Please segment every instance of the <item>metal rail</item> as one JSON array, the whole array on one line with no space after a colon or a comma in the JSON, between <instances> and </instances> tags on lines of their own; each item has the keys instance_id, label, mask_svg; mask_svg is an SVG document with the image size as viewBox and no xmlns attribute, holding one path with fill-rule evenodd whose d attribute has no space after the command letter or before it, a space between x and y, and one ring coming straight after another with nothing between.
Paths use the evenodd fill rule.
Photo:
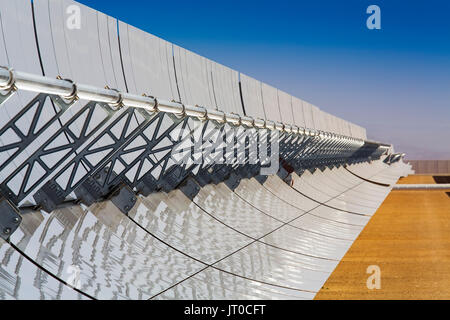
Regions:
<instances>
[{"instance_id":1,"label":"metal rail","mask_svg":"<svg viewBox=\"0 0 450 320\"><path fill-rule=\"evenodd\" d=\"M393 187L393 190L450 190L450 184L412 184L408 185L404 184L398 184Z\"/></svg>"},{"instance_id":2,"label":"metal rail","mask_svg":"<svg viewBox=\"0 0 450 320\"><path fill-rule=\"evenodd\" d=\"M232 113L224 113L223 111L197 106L186 105L175 101L168 101L154 97L146 96L145 94L141 96L118 91L107 87L103 88L94 87L89 85L79 84L67 79L56 79L22 72L6 67L0 67L0 90L10 92L18 89L22 90L59 96L66 101L83 100L93 101L107 104L115 110L125 107L139 108L151 112L164 112L173 114L179 117L186 116L196 117L201 120L212 120L220 122L225 122L234 125L243 125L249 128L263 128L282 132L306 135L339 140L343 140L364 143L364 140L356 138L309 128L301 128L295 125L279 122L274 122L269 120L257 119L250 116L242 116Z\"/></svg>"}]
</instances>

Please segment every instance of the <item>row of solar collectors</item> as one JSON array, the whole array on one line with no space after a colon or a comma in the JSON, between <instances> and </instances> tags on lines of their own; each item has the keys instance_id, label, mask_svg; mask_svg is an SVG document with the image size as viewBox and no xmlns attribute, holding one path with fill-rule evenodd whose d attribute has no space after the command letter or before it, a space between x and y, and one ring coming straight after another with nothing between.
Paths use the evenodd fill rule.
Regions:
<instances>
[{"instance_id":1,"label":"row of solar collectors","mask_svg":"<svg viewBox=\"0 0 450 320\"><path fill-rule=\"evenodd\" d=\"M380 161L357 164L293 176L293 182L289 185L277 176L272 176L262 183L255 178L243 180L234 191L224 183L208 185L190 200L179 188L167 194L163 192L138 197L138 202L128 215L124 215L109 201L95 204L89 207L78 205L58 209L48 215L37 211L26 214L20 227L7 243L0 239L0 299L83 299L91 297L101 299L312 299L320 289L392 188L369 182L374 180L390 186L408 169L404 163L399 162L390 166ZM360 173L365 181L351 173ZM77 292L64 283L77 287Z\"/></svg>"},{"instance_id":2,"label":"row of solar collectors","mask_svg":"<svg viewBox=\"0 0 450 320\"><path fill-rule=\"evenodd\" d=\"M243 74L198 55L71 0L14 0L0 0L0 11L2 39L0 43L0 65L12 67L20 71L54 77L59 76L81 83L101 87L107 86L122 91L137 94L147 94L161 99L178 101L185 104L201 106L253 117L292 124L302 127L331 132L362 139L367 139L365 129L322 111L315 106ZM29 95L21 93L18 98L24 103L28 101ZM79 26L71 20L78 12L79 7ZM7 116L0 120L5 121L11 118L11 111L6 110Z\"/></svg>"}]
</instances>

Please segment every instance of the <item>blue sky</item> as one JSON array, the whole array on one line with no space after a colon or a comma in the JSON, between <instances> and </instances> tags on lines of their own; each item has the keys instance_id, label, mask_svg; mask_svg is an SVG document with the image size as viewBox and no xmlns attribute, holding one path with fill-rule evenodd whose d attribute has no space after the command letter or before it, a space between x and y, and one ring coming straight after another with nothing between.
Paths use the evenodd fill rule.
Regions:
<instances>
[{"instance_id":1,"label":"blue sky","mask_svg":"<svg viewBox=\"0 0 450 320\"><path fill-rule=\"evenodd\" d=\"M134 0L120 1L94 0L81 0L80 2L174 43L281 89L310 102L329 112L367 128L369 138L394 144L397 150L408 153L408 159L450 159L450 1L438 0L418 1L380 0L304 1L233 1L150 1ZM381 30L367 30L366 25L366 8L373 3L381 8Z\"/></svg>"}]
</instances>

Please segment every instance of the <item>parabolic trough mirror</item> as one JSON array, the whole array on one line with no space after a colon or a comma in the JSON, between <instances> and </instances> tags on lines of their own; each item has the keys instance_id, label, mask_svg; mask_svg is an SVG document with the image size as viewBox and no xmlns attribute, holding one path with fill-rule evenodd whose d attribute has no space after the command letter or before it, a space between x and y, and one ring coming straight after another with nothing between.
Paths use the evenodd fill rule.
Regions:
<instances>
[{"instance_id":1,"label":"parabolic trough mirror","mask_svg":"<svg viewBox=\"0 0 450 320\"><path fill-rule=\"evenodd\" d=\"M0 5L0 66L0 299L312 299L322 286L400 177L410 174L411 169L390 145L367 140L365 129L325 112L307 102L73 1L65 0L1 0ZM67 8L71 6L78 8L84 26L70 29L66 22Z\"/></svg>"}]
</instances>

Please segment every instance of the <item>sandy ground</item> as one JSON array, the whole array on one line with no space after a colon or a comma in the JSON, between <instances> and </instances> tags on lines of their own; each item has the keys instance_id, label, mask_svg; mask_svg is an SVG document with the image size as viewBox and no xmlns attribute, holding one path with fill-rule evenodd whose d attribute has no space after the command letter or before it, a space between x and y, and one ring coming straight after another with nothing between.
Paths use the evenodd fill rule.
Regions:
<instances>
[{"instance_id":1,"label":"sandy ground","mask_svg":"<svg viewBox=\"0 0 450 320\"><path fill-rule=\"evenodd\" d=\"M315 299L450 299L450 197L443 191L393 191L388 197L348 252ZM370 275L365 272L370 265L378 265L381 271L381 290L368 290L366 283ZM413 176L403 179L403 183L434 183L432 176Z\"/></svg>"},{"instance_id":2,"label":"sandy ground","mask_svg":"<svg viewBox=\"0 0 450 320\"><path fill-rule=\"evenodd\" d=\"M434 181L433 176L425 175L415 175L413 176L409 176L405 178L401 178L398 182L398 184L436 184L435 179Z\"/></svg>"}]
</instances>

